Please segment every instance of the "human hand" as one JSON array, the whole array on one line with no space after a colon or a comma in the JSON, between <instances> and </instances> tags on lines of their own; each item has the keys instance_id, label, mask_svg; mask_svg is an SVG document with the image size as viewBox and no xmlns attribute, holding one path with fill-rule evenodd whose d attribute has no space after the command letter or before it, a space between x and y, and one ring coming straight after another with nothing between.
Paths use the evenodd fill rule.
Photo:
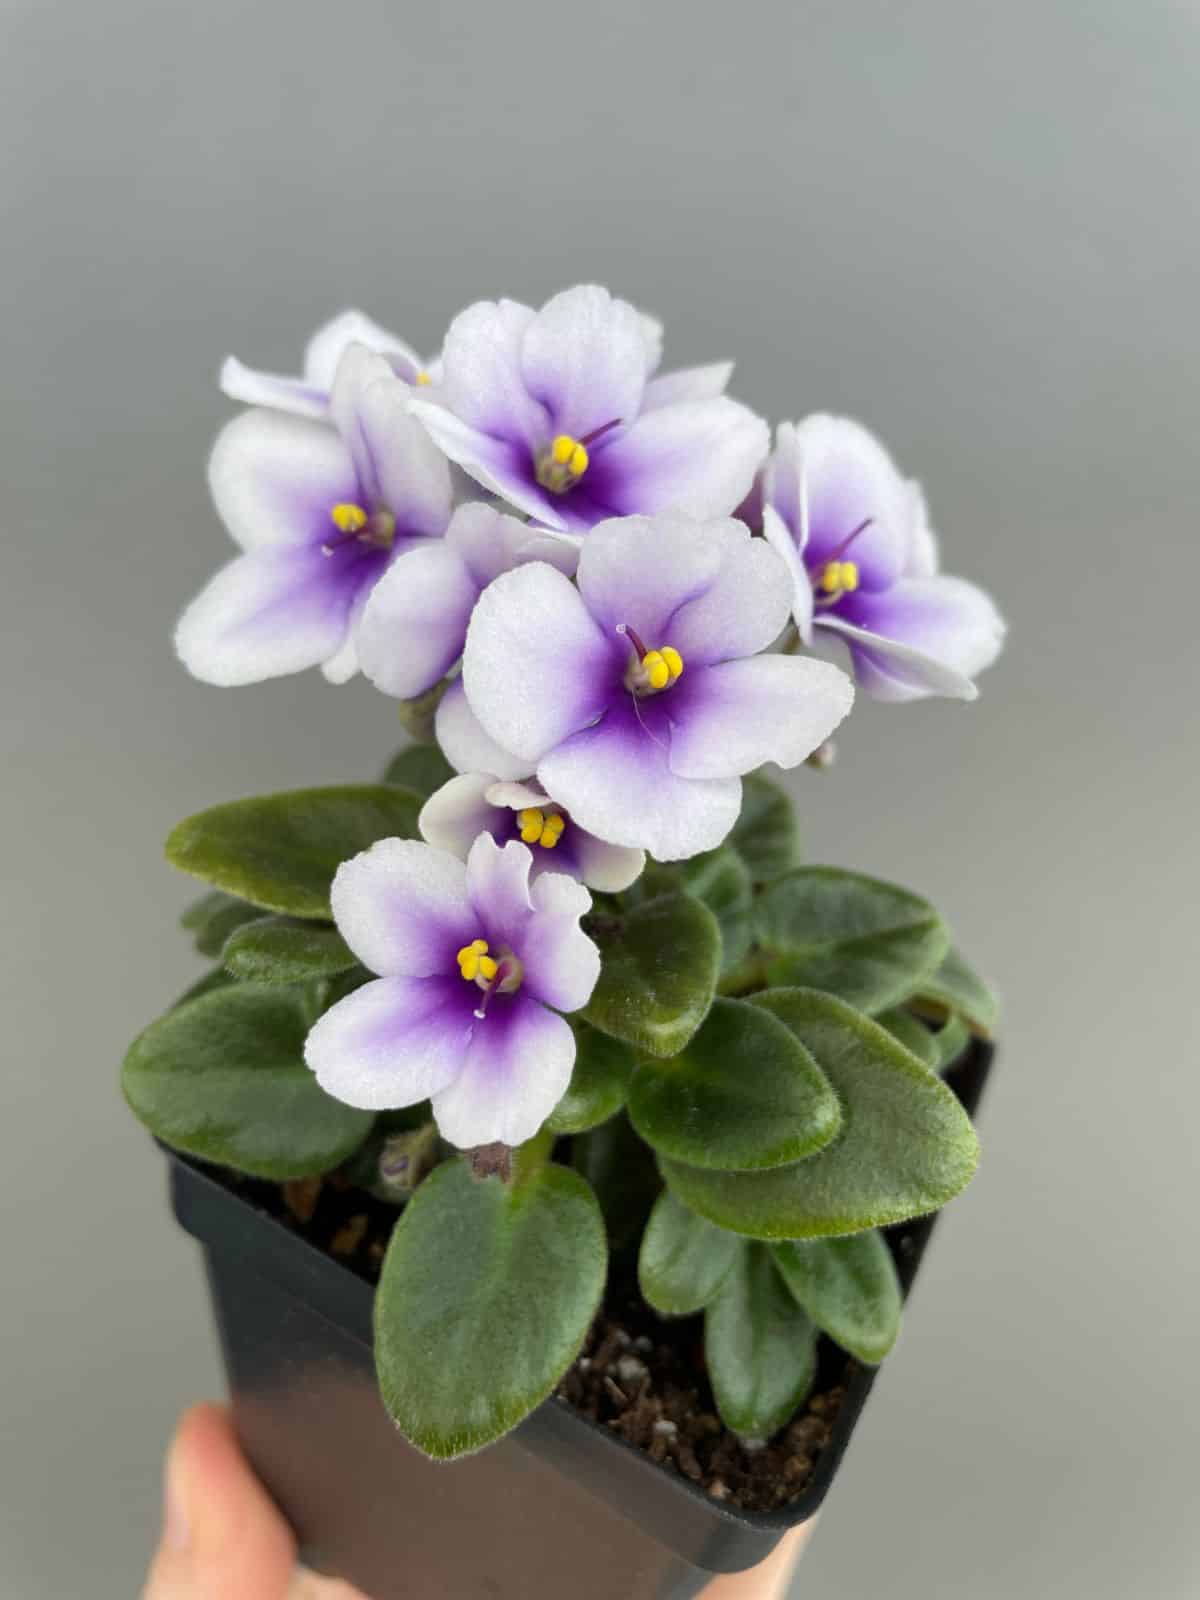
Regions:
<instances>
[{"instance_id":1,"label":"human hand","mask_svg":"<svg viewBox=\"0 0 1200 1600\"><path fill-rule=\"evenodd\" d=\"M360 1592L340 1580L322 1578L297 1566L295 1536L242 1455L227 1411L209 1403L188 1409L180 1420L167 1457L164 1530L143 1591L143 1600L324 1600L367 1600ZM703 1591L703 1600L782 1600L801 1548L811 1528L811 1522L789 1533L766 1562L749 1572L718 1578Z\"/></svg>"}]
</instances>

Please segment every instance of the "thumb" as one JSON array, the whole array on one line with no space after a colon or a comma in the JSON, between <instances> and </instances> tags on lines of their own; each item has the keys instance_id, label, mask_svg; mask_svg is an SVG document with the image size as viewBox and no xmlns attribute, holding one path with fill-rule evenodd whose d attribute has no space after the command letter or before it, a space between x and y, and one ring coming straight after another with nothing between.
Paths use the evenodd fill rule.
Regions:
<instances>
[{"instance_id":1,"label":"thumb","mask_svg":"<svg viewBox=\"0 0 1200 1600\"><path fill-rule=\"evenodd\" d=\"M295 1542L290 1529L241 1455L227 1412L216 1405L200 1405L183 1414L167 1457L164 1531L144 1591L143 1600L220 1600L227 1596L253 1596L255 1600L286 1600L294 1568Z\"/></svg>"}]
</instances>

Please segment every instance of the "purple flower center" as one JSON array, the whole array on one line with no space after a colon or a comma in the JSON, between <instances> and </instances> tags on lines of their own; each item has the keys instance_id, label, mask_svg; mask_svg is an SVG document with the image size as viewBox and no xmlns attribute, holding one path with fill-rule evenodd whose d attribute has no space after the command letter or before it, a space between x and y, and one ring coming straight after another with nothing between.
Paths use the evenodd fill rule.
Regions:
<instances>
[{"instance_id":1,"label":"purple flower center","mask_svg":"<svg viewBox=\"0 0 1200 1600\"><path fill-rule=\"evenodd\" d=\"M872 525L874 518L867 518L839 543L830 555L812 564L808 569L813 586L816 606L825 609L835 605L844 594L854 592L859 586L859 569L855 561L842 559L854 541Z\"/></svg>"},{"instance_id":2,"label":"purple flower center","mask_svg":"<svg viewBox=\"0 0 1200 1600\"><path fill-rule=\"evenodd\" d=\"M589 447L593 447L621 423L618 417L609 421L578 439L568 434L558 434L535 458L535 477L541 486L559 495L566 494L576 486L590 465Z\"/></svg>"},{"instance_id":3,"label":"purple flower center","mask_svg":"<svg viewBox=\"0 0 1200 1600\"><path fill-rule=\"evenodd\" d=\"M461 975L466 981L474 983L483 990L483 998L473 1013L477 1019L484 1020L493 994L512 994L520 987L524 974L523 965L510 949L502 949L495 958L490 954L488 940L477 938L459 950L456 958Z\"/></svg>"},{"instance_id":4,"label":"purple flower center","mask_svg":"<svg viewBox=\"0 0 1200 1600\"><path fill-rule=\"evenodd\" d=\"M369 513L364 507L356 503L340 502L330 509L330 519L337 531L335 535L321 545L322 551L327 557L343 546L356 542L368 548L385 551L392 547L396 531L396 518L388 509L381 508Z\"/></svg>"}]
</instances>

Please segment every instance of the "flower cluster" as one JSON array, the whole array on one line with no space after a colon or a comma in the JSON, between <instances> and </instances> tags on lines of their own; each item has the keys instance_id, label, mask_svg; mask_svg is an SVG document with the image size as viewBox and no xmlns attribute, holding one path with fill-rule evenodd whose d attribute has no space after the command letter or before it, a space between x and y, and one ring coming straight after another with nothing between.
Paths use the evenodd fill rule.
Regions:
<instances>
[{"instance_id":1,"label":"flower cluster","mask_svg":"<svg viewBox=\"0 0 1200 1600\"><path fill-rule=\"evenodd\" d=\"M850 709L856 684L878 700L975 696L974 678L999 652L1004 626L985 593L941 573L922 494L860 424L822 415L778 426L773 447L767 423L725 392L733 367L725 362L659 374L663 332L655 320L596 286L558 293L539 310L513 301L478 302L453 319L438 357L427 360L357 311L336 318L310 341L300 378L257 372L230 357L220 375L225 393L250 406L221 431L208 468L215 506L240 551L186 610L176 632L177 653L194 676L222 685L250 683L316 666L334 683L361 672L384 693L402 700L434 695L439 748L457 774L424 803L417 840L385 840L339 869L331 903L342 938L377 979L330 1008L311 1033L306 1057L322 1085L349 1105L380 1110L430 1099L442 1134L460 1146L529 1139L565 1092L575 1055L574 1034L560 1014L586 1005L599 972L599 952L580 924L593 890L619 894L638 878L647 860L680 861L720 846L740 814L743 777L768 761L794 768L822 747ZM821 642L840 650L844 667L811 652Z\"/></svg>"}]
</instances>

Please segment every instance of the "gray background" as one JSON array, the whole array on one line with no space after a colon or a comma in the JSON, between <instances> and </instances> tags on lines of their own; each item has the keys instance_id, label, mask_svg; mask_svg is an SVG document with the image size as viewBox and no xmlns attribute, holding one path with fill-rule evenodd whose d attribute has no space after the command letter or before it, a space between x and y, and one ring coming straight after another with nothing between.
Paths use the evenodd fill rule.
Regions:
<instances>
[{"instance_id":1,"label":"gray background","mask_svg":"<svg viewBox=\"0 0 1200 1600\"><path fill-rule=\"evenodd\" d=\"M975 707L864 708L846 731L836 772L796 778L813 855L876 870L929 892L1007 996L1003 1072L987 1111L982 1175L946 1218L939 1246L796 1589L812 1599L1190 1596L1198 1591L1195 1229L1196 590L1198 8L1152 0L702 5L451 6L271 0L193 5L0 2L3 610L5 908L0 1112L4 1309L0 1330L0 1593L22 1600L131 1596L157 1528L159 1453L178 1408L221 1387L197 1258L166 1217L161 1164L118 1100L115 1072L126 1041L196 970L172 922L193 891L159 862L159 840L181 814L240 793L372 773L397 739L391 705L363 684L334 691L314 676L230 693L189 682L168 652L172 616L227 551L204 493L204 452L226 409L211 380L223 352L288 368L310 328L340 305L360 303L428 350L461 304L499 291L530 300L593 277L666 317L672 362L738 356L737 393L775 417L823 407L861 415L926 483L951 566L990 586L1012 620L1011 647Z\"/></svg>"}]
</instances>

